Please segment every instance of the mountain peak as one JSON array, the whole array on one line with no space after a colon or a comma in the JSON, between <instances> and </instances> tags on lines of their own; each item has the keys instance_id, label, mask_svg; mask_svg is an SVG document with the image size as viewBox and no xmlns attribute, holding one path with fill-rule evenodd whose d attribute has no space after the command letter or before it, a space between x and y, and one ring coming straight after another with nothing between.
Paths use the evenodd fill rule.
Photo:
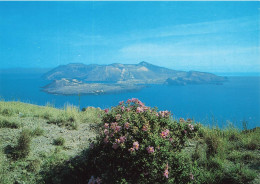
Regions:
<instances>
[{"instance_id":1,"label":"mountain peak","mask_svg":"<svg viewBox=\"0 0 260 184\"><path fill-rule=\"evenodd\" d=\"M152 65L150 63L143 61L138 64L139 65L144 65L142 66Z\"/></svg>"}]
</instances>

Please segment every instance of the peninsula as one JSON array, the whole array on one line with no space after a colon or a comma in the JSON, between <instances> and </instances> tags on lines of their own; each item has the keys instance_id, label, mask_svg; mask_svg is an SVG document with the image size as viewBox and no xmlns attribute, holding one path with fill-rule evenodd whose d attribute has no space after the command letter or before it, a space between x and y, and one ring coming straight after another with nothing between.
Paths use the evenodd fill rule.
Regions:
<instances>
[{"instance_id":1,"label":"peninsula","mask_svg":"<svg viewBox=\"0 0 260 184\"><path fill-rule=\"evenodd\" d=\"M57 67L43 75L44 79L52 81L51 83L43 87L43 91L54 94L70 95L79 94L101 94L123 92L131 90L139 90L151 84L179 85L202 84L221 84L227 80L225 77L221 77L210 73L191 71L187 72L183 71L174 70L154 65L143 61L138 64L121 64L117 63L108 65L101 65L93 64L89 65L81 64L70 64Z\"/></svg>"}]
</instances>

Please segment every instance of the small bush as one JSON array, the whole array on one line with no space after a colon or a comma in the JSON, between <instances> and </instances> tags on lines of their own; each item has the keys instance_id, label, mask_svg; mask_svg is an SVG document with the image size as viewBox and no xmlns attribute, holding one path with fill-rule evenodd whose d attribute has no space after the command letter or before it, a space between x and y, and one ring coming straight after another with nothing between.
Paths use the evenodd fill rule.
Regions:
<instances>
[{"instance_id":1,"label":"small bush","mask_svg":"<svg viewBox=\"0 0 260 184\"><path fill-rule=\"evenodd\" d=\"M40 160L36 159L34 160L29 161L29 163L26 168L28 171L32 172L36 172L40 170L40 166L41 164Z\"/></svg>"},{"instance_id":2,"label":"small bush","mask_svg":"<svg viewBox=\"0 0 260 184\"><path fill-rule=\"evenodd\" d=\"M59 137L53 140L53 144L59 146L63 146L65 143L65 139L63 137Z\"/></svg>"},{"instance_id":3,"label":"small bush","mask_svg":"<svg viewBox=\"0 0 260 184\"><path fill-rule=\"evenodd\" d=\"M260 149L260 144L259 140L255 139L252 139L246 144L246 148L250 150L253 150Z\"/></svg>"},{"instance_id":4,"label":"small bush","mask_svg":"<svg viewBox=\"0 0 260 184\"><path fill-rule=\"evenodd\" d=\"M12 148L10 148L10 154L13 159L21 159L27 157L29 155L30 151L31 136L31 132L29 130L25 129L20 133L20 136L18 140L18 142L16 146Z\"/></svg>"},{"instance_id":5,"label":"small bush","mask_svg":"<svg viewBox=\"0 0 260 184\"><path fill-rule=\"evenodd\" d=\"M221 143L220 137L214 133L213 132L208 135L207 136L205 139L205 141L207 145L207 156L209 159L209 157L214 155L218 153L219 151L220 146L222 146Z\"/></svg>"},{"instance_id":6,"label":"small bush","mask_svg":"<svg viewBox=\"0 0 260 184\"><path fill-rule=\"evenodd\" d=\"M4 109L0 111L1 114L5 116L11 116L15 113L10 109Z\"/></svg>"},{"instance_id":7,"label":"small bush","mask_svg":"<svg viewBox=\"0 0 260 184\"><path fill-rule=\"evenodd\" d=\"M15 129L20 128L20 124L16 123L18 122L11 121L5 118L0 116L0 128L10 128Z\"/></svg>"},{"instance_id":8,"label":"small bush","mask_svg":"<svg viewBox=\"0 0 260 184\"><path fill-rule=\"evenodd\" d=\"M78 123L77 118L73 115L65 113L62 113L55 117L50 117L49 121L47 123L51 124L55 124L61 127L65 127L69 129L76 130L78 127Z\"/></svg>"},{"instance_id":9,"label":"small bush","mask_svg":"<svg viewBox=\"0 0 260 184\"><path fill-rule=\"evenodd\" d=\"M44 134L44 130L38 127L34 129L31 133L31 135L32 137L41 136Z\"/></svg>"}]
</instances>

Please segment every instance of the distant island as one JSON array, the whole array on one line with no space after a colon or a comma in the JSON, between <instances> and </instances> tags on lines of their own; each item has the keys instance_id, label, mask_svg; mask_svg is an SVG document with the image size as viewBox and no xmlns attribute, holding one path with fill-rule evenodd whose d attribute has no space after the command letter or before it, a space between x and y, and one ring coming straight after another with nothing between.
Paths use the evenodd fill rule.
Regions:
<instances>
[{"instance_id":1,"label":"distant island","mask_svg":"<svg viewBox=\"0 0 260 184\"><path fill-rule=\"evenodd\" d=\"M92 64L88 65L82 64L71 64L59 66L44 74L42 78L53 81L51 83L43 87L43 91L53 94L69 95L82 94L102 94L123 92L135 90L139 90L151 84L179 85L202 84L221 84L227 80L227 78L204 72L192 71L187 72L174 70L154 65L144 61L137 64L120 64L118 63L106 65L102 65Z\"/></svg>"}]
</instances>

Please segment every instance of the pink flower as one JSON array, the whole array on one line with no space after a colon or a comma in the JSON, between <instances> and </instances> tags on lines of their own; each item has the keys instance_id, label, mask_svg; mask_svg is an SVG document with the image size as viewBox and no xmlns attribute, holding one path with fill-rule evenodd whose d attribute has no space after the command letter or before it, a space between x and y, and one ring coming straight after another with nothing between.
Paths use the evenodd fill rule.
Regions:
<instances>
[{"instance_id":1,"label":"pink flower","mask_svg":"<svg viewBox=\"0 0 260 184\"><path fill-rule=\"evenodd\" d=\"M121 126L116 126L115 131L116 132L120 132L121 128Z\"/></svg>"},{"instance_id":2,"label":"pink flower","mask_svg":"<svg viewBox=\"0 0 260 184\"><path fill-rule=\"evenodd\" d=\"M129 99L125 102L127 103L131 103L131 99Z\"/></svg>"},{"instance_id":3,"label":"pink flower","mask_svg":"<svg viewBox=\"0 0 260 184\"><path fill-rule=\"evenodd\" d=\"M124 111L125 110L125 106L121 106L121 110Z\"/></svg>"},{"instance_id":4,"label":"pink flower","mask_svg":"<svg viewBox=\"0 0 260 184\"><path fill-rule=\"evenodd\" d=\"M170 115L170 112L166 110L167 111L159 111L159 115L163 117L166 117Z\"/></svg>"},{"instance_id":5,"label":"pink flower","mask_svg":"<svg viewBox=\"0 0 260 184\"><path fill-rule=\"evenodd\" d=\"M122 101L118 103L120 104L118 105L122 105L124 102L124 101Z\"/></svg>"},{"instance_id":6,"label":"pink flower","mask_svg":"<svg viewBox=\"0 0 260 184\"><path fill-rule=\"evenodd\" d=\"M188 125L188 126L191 131L194 130L194 126L191 124Z\"/></svg>"},{"instance_id":7,"label":"pink flower","mask_svg":"<svg viewBox=\"0 0 260 184\"><path fill-rule=\"evenodd\" d=\"M121 136L120 138L120 142L123 143L125 142L126 138L125 136Z\"/></svg>"},{"instance_id":8,"label":"pink flower","mask_svg":"<svg viewBox=\"0 0 260 184\"><path fill-rule=\"evenodd\" d=\"M109 112L109 109L106 109L104 110L106 114L107 113Z\"/></svg>"},{"instance_id":9,"label":"pink flower","mask_svg":"<svg viewBox=\"0 0 260 184\"><path fill-rule=\"evenodd\" d=\"M143 125L142 130L144 131L148 131L148 127L145 125Z\"/></svg>"},{"instance_id":10,"label":"pink flower","mask_svg":"<svg viewBox=\"0 0 260 184\"><path fill-rule=\"evenodd\" d=\"M139 100L138 99L137 104L138 104L142 107L144 107L144 104Z\"/></svg>"},{"instance_id":11,"label":"pink flower","mask_svg":"<svg viewBox=\"0 0 260 184\"><path fill-rule=\"evenodd\" d=\"M134 152L136 150L133 148L131 148L127 151Z\"/></svg>"},{"instance_id":12,"label":"pink flower","mask_svg":"<svg viewBox=\"0 0 260 184\"><path fill-rule=\"evenodd\" d=\"M167 135L163 130L160 135L162 138L166 138L167 136Z\"/></svg>"},{"instance_id":13,"label":"pink flower","mask_svg":"<svg viewBox=\"0 0 260 184\"><path fill-rule=\"evenodd\" d=\"M184 130L184 133L187 134L187 132L188 131Z\"/></svg>"},{"instance_id":14,"label":"pink flower","mask_svg":"<svg viewBox=\"0 0 260 184\"><path fill-rule=\"evenodd\" d=\"M149 107L145 107L147 106L143 107L144 111L150 110L149 109Z\"/></svg>"},{"instance_id":15,"label":"pink flower","mask_svg":"<svg viewBox=\"0 0 260 184\"><path fill-rule=\"evenodd\" d=\"M116 150L119 146L117 143L113 143L112 148Z\"/></svg>"},{"instance_id":16,"label":"pink flower","mask_svg":"<svg viewBox=\"0 0 260 184\"><path fill-rule=\"evenodd\" d=\"M111 124L111 129L115 130L117 125L119 124L116 122L112 123Z\"/></svg>"},{"instance_id":17,"label":"pink flower","mask_svg":"<svg viewBox=\"0 0 260 184\"><path fill-rule=\"evenodd\" d=\"M169 141L172 142L173 142L173 138L169 138Z\"/></svg>"},{"instance_id":18,"label":"pink flower","mask_svg":"<svg viewBox=\"0 0 260 184\"><path fill-rule=\"evenodd\" d=\"M120 144L121 140L120 142L120 139L116 139L115 143L116 142L118 144Z\"/></svg>"},{"instance_id":19,"label":"pink flower","mask_svg":"<svg viewBox=\"0 0 260 184\"><path fill-rule=\"evenodd\" d=\"M131 126L130 125L127 121L124 125L124 128L127 129Z\"/></svg>"},{"instance_id":20,"label":"pink flower","mask_svg":"<svg viewBox=\"0 0 260 184\"><path fill-rule=\"evenodd\" d=\"M169 169L165 169L164 174L165 177L168 178L169 171L167 170Z\"/></svg>"},{"instance_id":21,"label":"pink flower","mask_svg":"<svg viewBox=\"0 0 260 184\"><path fill-rule=\"evenodd\" d=\"M165 132L168 136L170 132L168 129L167 130L166 128Z\"/></svg>"},{"instance_id":22,"label":"pink flower","mask_svg":"<svg viewBox=\"0 0 260 184\"><path fill-rule=\"evenodd\" d=\"M107 129L105 129L104 132L105 135L108 135L109 134L109 130Z\"/></svg>"},{"instance_id":23,"label":"pink flower","mask_svg":"<svg viewBox=\"0 0 260 184\"><path fill-rule=\"evenodd\" d=\"M116 118L117 121L121 119L121 115L119 113L118 115L117 113Z\"/></svg>"},{"instance_id":24,"label":"pink flower","mask_svg":"<svg viewBox=\"0 0 260 184\"><path fill-rule=\"evenodd\" d=\"M131 110L128 106L128 108L126 108L126 111L129 112Z\"/></svg>"},{"instance_id":25,"label":"pink flower","mask_svg":"<svg viewBox=\"0 0 260 184\"><path fill-rule=\"evenodd\" d=\"M139 113L143 112L144 111L142 107L137 107L136 112Z\"/></svg>"},{"instance_id":26,"label":"pink flower","mask_svg":"<svg viewBox=\"0 0 260 184\"><path fill-rule=\"evenodd\" d=\"M137 141L133 143L133 148L137 150L139 149L139 145L138 141Z\"/></svg>"},{"instance_id":27,"label":"pink flower","mask_svg":"<svg viewBox=\"0 0 260 184\"><path fill-rule=\"evenodd\" d=\"M104 128L109 128L109 124L107 123L105 123L104 126Z\"/></svg>"},{"instance_id":28,"label":"pink flower","mask_svg":"<svg viewBox=\"0 0 260 184\"><path fill-rule=\"evenodd\" d=\"M146 149L149 154L154 152L154 147L149 146L149 147L146 148Z\"/></svg>"}]
</instances>

